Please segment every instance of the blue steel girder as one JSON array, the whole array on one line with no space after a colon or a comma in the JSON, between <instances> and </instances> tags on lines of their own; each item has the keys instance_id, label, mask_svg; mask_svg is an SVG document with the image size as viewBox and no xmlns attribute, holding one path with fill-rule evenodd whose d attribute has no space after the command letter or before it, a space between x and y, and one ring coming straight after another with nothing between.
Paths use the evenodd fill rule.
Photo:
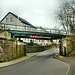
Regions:
<instances>
[{"instance_id":1,"label":"blue steel girder","mask_svg":"<svg viewBox=\"0 0 75 75\"><path fill-rule=\"evenodd\" d=\"M11 32L13 36L18 37L24 37L37 36L42 36L47 37L51 37L51 39L62 39L60 38L67 36L65 35L58 34L48 33L37 32L25 31L19 31L11 30L13 31L9 31L7 32Z\"/></svg>"}]
</instances>

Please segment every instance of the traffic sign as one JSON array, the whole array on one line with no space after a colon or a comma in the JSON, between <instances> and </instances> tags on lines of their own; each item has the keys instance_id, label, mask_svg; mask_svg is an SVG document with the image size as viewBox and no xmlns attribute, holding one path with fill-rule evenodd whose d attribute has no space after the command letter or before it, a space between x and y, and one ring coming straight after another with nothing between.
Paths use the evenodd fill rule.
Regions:
<instances>
[{"instance_id":1,"label":"traffic sign","mask_svg":"<svg viewBox=\"0 0 75 75\"><path fill-rule=\"evenodd\" d=\"M59 51L59 50L56 50L56 54L58 57Z\"/></svg>"}]
</instances>

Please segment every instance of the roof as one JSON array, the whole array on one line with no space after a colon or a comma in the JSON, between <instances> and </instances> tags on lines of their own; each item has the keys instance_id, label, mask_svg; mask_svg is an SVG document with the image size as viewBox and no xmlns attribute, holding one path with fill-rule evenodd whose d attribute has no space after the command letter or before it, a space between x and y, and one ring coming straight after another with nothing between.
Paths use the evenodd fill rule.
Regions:
<instances>
[{"instance_id":1,"label":"roof","mask_svg":"<svg viewBox=\"0 0 75 75\"><path fill-rule=\"evenodd\" d=\"M27 21L20 17L15 14L14 14L11 12L9 12L0 22L2 22L8 14L11 14L18 19L23 23L31 26L32 27L37 28L31 24Z\"/></svg>"}]
</instances>

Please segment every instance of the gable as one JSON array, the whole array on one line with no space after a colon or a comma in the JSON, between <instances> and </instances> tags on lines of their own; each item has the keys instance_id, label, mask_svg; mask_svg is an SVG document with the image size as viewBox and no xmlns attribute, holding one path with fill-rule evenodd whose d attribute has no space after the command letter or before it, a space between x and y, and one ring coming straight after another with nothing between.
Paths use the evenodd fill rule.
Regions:
<instances>
[{"instance_id":1,"label":"gable","mask_svg":"<svg viewBox=\"0 0 75 75\"><path fill-rule=\"evenodd\" d=\"M1 19L1 23L12 24L20 24L22 22L20 21L14 16L10 13L2 20ZM9 21L12 19L10 18L13 18L13 22ZM8 18L8 23L7 21Z\"/></svg>"},{"instance_id":2,"label":"gable","mask_svg":"<svg viewBox=\"0 0 75 75\"><path fill-rule=\"evenodd\" d=\"M23 19L20 17L19 17L16 15L10 12L1 20L1 23L6 23L6 18L9 18L9 24L12 24L12 22L10 22L10 17L13 17L14 21L14 24L18 24L22 23L30 26L34 28L37 28L31 24L27 21Z\"/></svg>"}]
</instances>

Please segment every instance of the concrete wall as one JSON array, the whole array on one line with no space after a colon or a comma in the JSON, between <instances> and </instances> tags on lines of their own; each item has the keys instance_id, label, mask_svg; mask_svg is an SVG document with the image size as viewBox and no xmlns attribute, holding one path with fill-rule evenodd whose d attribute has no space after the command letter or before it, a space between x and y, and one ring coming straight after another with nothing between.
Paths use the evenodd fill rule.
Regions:
<instances>
[{"instance_id":1,"label":"concrete wall","mask_svg":"<svg viewBox=\"0 0 75 75\"><path fill-rule=\"evenodd\" d=\"M29 53L39 52L43 51L47 49L49 49L53 46L52 45L49 45L45 46L26 46L26 52Z\"/></svg>"},{"instance_id":2,"label":"concrete wall","mask_svg":"<svg viewBox=\"0 0 75 75\"><path fill-rule=\"evenodd\" d=\"M75 35L73 35L69 37L72 41L73 50L75 50Z\"/></svg>"},{"instance_id":3,"label":"concrete wall","mask_svg":"<svg viewBox=\"0 0 75 75\"><path fill-rule=\"evenodd\" d=\"M11 33L10 33L6 31L5 31L1 33L0 36L2 38L12 39L11 38Z\"/></svg>"},{"instance_id":4,"label":"concrete wall","mask_svg":"<svg viewBox=\"0 0 75 75\"><path fill-rule=\"evenodd\" d=\"M40 52L45 50L46 49L50 49L51 47L51 45L45 46L25 46L25 43L14 40L16 41L13 40L15 39L9 40L2 38L0 38L0 61L9 61L14 59L19 58L26 55L26 51L28 53Z\"/></svg>"},{"instance_id":5,"label":"concrete wall","mask_svg":"<svg viewBox=\"0 0 75 75\"><path fill-rule=\"evenodd\" d=\"M75 48L75 37L71 36L66 38L65 38L61 40L61 43L60 54L65 56L70 54L68 53L72 53L70 52L73 51Z\"/></svg>"},{"instance_id":6,"label":"concrete wall","mask_svg":"<svg viewBox=\"0 0 75 75\"><path fill-rule=\"evenodd\" d=\"M19 43L16 41L9 40L0 38L0 61L7 61L15 59L23 56L26 55L25 48L25 47L24 43L19 42Z\"/></svg>"},{"instance_id":7,"label":"concrete wall","mask_svg":"<svg viewBox=\"0 0 75 75\"><path fill-rule=\"evenodd\" d=\"M39 52L44 51L44 46L26 46L26 52L29 53Z\"/></svg>"}]
</instances>

